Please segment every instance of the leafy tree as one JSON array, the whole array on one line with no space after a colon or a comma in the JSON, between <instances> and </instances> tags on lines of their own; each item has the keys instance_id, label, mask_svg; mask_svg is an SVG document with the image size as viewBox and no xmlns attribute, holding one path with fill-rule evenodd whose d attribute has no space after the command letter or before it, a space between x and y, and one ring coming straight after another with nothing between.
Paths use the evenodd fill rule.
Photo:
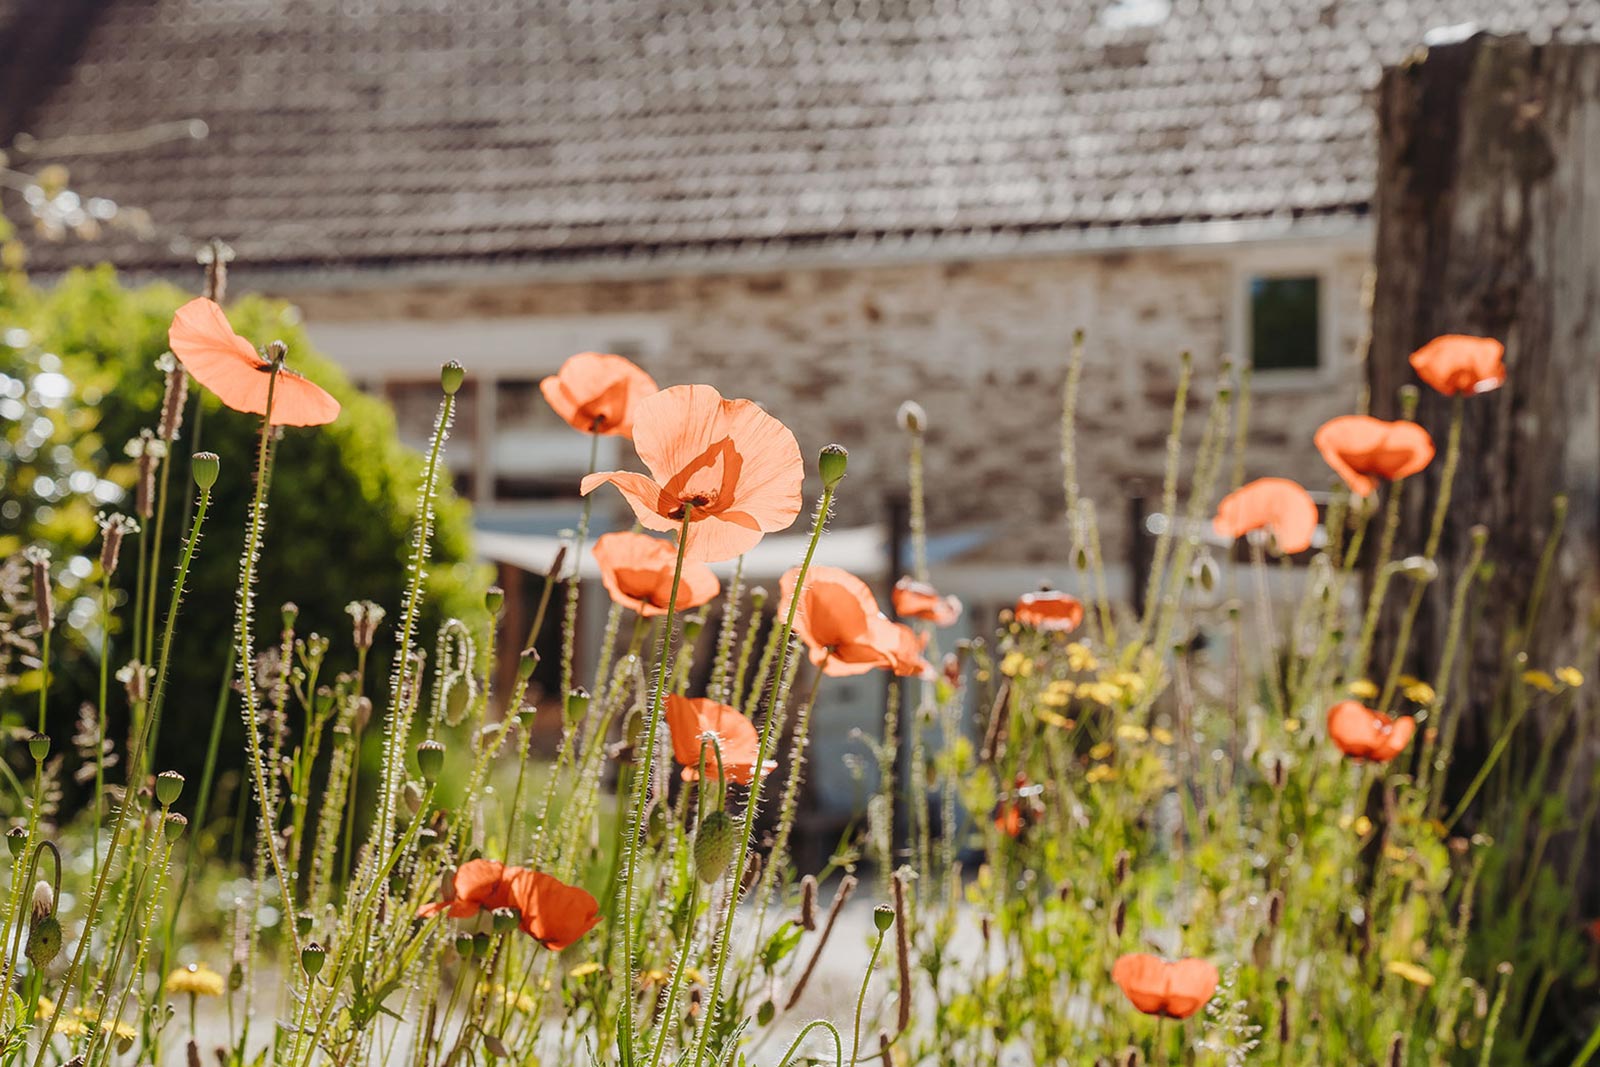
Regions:
<instances>
[{"instance_id":1,"label":"leafy tree","mask_svg":"<svg viewBox=\"0 0 1600 1067\"><path fill-rule=\"evenodd\" d=\"M157 421L165 377L157 367L173 310L192 295L165 283L126 288L109 267L72 273L50 288L34 287L15 273L0 279L0 405L11 403L0 420L0 558L38 542L55 552L64 619L53 664L65 684L52 699L52 718L75 717L81 702L95 700L99 647L97 511L133 512L133 470L123 446ZM331 426L281 430L257 590L259 647L275 643L279 605L291 600L299 607L299 633L319 632L333 640L330 667L350 667L348 602L368 598L396 611L405 577L422 458L399 442L392 411L350 385L336 366L311 350L291 305L250 296L229 308L235 330L259 345L278 338L288 344L290 366L328 388L344 407ZM169 707L156 765L197 774L229 653L246 509L251 496L259 417L232 412L192 382L186 415L174 453L160 557L159 612L164 613L191 489L186 458L197 446L220 454L222 469L175 639ZM485 576L470 560L468 508L447 491L441 497L424 628L481 607ZM117 608L110 661L113 671L128 660L139 546L130 538L115 578ZM243 729L230 713L223 745L223 767L238 761ZM0 699L13 722L25 712L29 677ZM386 644L381 638L368 672L383 672ZM112 709L121 712L124 703L113 685Z\"/></svg>"}]
</instances>

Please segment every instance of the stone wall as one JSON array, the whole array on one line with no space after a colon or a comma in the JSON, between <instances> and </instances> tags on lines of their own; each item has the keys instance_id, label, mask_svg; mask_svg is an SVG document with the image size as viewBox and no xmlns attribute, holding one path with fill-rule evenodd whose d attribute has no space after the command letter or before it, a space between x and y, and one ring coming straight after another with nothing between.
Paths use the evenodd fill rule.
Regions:
<instances>
[{"instance_id":1,"label":"stone wall","mask_svg":"<svg viewBox=\"0 0 1600 1067\"><path fill-rule=\"evenodd\" d=\"M985 526L994 537L967 557L973 562L1059 564L1067 554L1061 486L1059 415L1068 346L1074 329L1083 327L1089 340L1078 433L1082 490L1099 501L1108 559L1121 559L1127 546L1124 493L1135 478L1158 490L1181 349L1193 351L1198 372L1186 437L1197 437L1216 368L1229 340L1238 251L1220 247L1021 259L675 276L640 280L387 286L288 292L310 321L467 320L511 316L599 316L648 312L670 323L671 344L647 369L663 384L706 380L728 395L756 398L794 429L808 458L830 440L847 445L852 456L838 514L844 525L881 521L889 494L904 492L906 448L894 418L900 401L915 397L929 415L928 506L933 531ZM1332 367L1314 382L1258 389L1251 412L1249 474L1285 474L1320 488L1331 480L1309 440L1321 420L1351 409L1361 375L1353 360L1363 326L1359 295L1367 254L1347 244L1315 252L1331 273L1336 312Z\"/></svg>"}]
</instances>

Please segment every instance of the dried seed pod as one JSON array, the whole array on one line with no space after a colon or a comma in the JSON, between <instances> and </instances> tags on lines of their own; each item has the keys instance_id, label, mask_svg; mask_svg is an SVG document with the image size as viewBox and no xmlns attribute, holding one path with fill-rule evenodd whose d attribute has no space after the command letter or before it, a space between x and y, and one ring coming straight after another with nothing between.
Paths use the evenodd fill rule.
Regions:
<instances>
[{"instance_id":1,"label":"dried seed pod","mask_svg":"<svg viewBox=\"0 0 1600 1067\"><path fill-rule=\"evenodd\" d=\"M816 879L813 875L808 874L802 879L799 917L795 921L797 925L808 931L814 931L816 927L816 907L818 887Z\"/></svg>"}]
</instances>

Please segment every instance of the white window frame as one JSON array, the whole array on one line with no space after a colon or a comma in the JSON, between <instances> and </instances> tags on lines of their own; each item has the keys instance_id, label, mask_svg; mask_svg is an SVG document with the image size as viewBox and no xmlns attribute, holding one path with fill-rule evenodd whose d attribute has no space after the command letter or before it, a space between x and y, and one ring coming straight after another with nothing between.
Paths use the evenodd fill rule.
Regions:
<instances>
[{"instance_id":1,"label":"white window frame","mask_svg":"<svg viewBox=\"0 0 1600 1067\"><path fill-rule=\"evenodd\" d=\"M306 331L314 346L339 364L351 378L379 393L391 382L414 382L435 378L442 363L458 358L476 385L475 437L470 477L475 511L481 516L502 516L549 508L553 501L498 501L492 495L494 484L495 389L500 379L537 379L556 372L567 357L582 351L613 351L622 346L633 352L648 369L669 348L670 328L660 316L623 314L604 316L537 316L428 320L306 321ZM601 436L596 460L602 470L622 465L627 459L618 436ZM574 478L572 496L577 498L578 486Z\"/></svg>"},{"instance_id":2,"label":"white window frame","mask_svg":"<svg viewBox=\"0 0 1600 1067\"><path fill-rule=\"evenodd\" d=\"M1337 378L1338 352L1337 294L1343 279L1333 250L1299 248L1259 248L1242 252L1233 259L1228 316L1229 351L1236 353L1242 367L1250 367L1253 392L1305 390L1325 386ZM1316 367L1260 370L1254 367L1253 338L1251 334L1251 284L1257 278L1297 278L1316 277L1318 284L1318 362Z\"/></svg>"}]
</instances>

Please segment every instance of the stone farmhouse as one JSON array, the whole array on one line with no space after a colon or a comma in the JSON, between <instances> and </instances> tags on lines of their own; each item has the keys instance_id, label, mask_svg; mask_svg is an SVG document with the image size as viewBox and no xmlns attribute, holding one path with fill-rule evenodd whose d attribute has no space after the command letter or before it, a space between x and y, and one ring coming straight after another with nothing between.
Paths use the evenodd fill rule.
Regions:
<instances>
[{"instance_id":1,"label":"stone farmhouse","mask_svg":"<svg viewBox=\"0 0 1600 1067\"><path fill-rule=\"evenodd\" d=\"M1158 483L1180 351L1194 352L1203 406L1224 353L1254 370L1249 470L1329 483L1309 433L1356 398L1375 161L1370 95L1382 68L1429 44L1481 31L1589 39L1600 33L1598 0L177 0L0 0L0 139L19 161L45 153L70 167L74 189L149 213L145 235L107 228L99 239L33 243L37 273L105 259L132 274L193 279L195 249L215 235L237 251L233 285L296 301L314 337L365 386L390 398L408 435L426 434L440 360L460 357L472 374L452 462L499 559L518 563L573 521L588 446L545 409L536 382L576 350L628 353L663 383L703 380L763 402L796 431L807 454L835 440L853 453L838 525L881 529L905 491L905 444L894 411L912 397L929 412L929 514L938 582L990 608L1043 579L1070 586L1058 456L1060 390L1072 331L1088 334L1080 445L1083 489L1098 502L1115 585L1132 540L1124 499L1131 482ZM25 226L50 207L5 190L4 210ZM861 564L892 581L882 535ZM602 463L632 461L625 442Z\"/></svg>"}]
</instances>

